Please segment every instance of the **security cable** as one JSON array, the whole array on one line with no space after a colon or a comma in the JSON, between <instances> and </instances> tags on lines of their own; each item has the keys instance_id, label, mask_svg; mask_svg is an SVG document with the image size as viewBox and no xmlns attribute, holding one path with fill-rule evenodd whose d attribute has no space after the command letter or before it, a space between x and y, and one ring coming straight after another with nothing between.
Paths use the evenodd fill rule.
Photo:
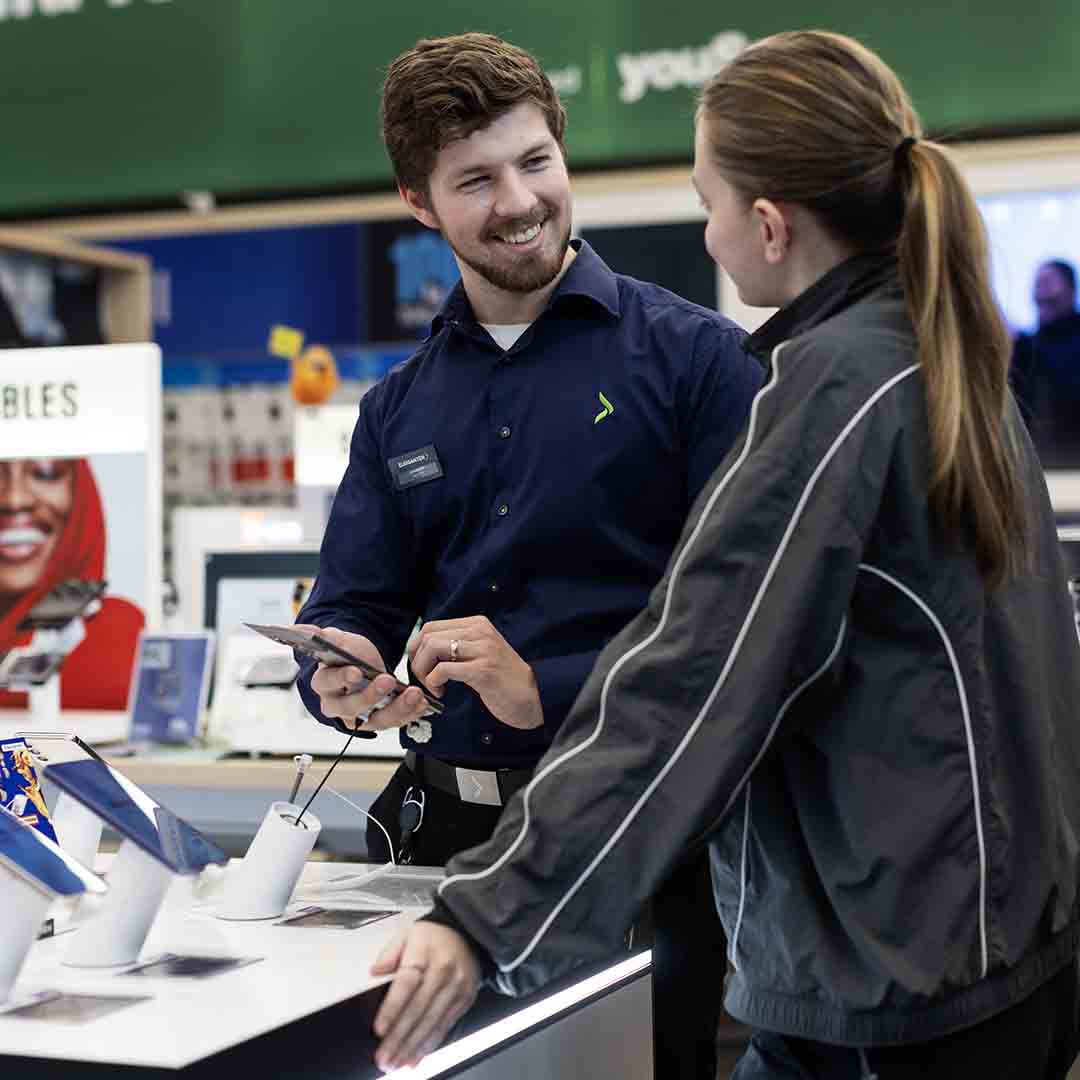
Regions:
<instances>
[{"instance_id":1,"label":"security cable","mask_svg":"<svg viewBox=\"0 0 1080 1080\"><path fill-rule=\"evenodd\" d=\"M320 791L327 780L343 757L356 734L358 730L354 729L350 735L342 749L321 779L319 783L312 794L308 799L296 820L295 825L299 827L303 817L313 801Z\"/></svg>"}]
</instances>

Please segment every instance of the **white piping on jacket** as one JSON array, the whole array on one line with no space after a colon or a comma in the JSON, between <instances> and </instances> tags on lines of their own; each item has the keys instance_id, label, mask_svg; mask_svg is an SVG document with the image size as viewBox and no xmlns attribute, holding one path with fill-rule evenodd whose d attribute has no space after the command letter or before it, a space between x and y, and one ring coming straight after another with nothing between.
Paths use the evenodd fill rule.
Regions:
<instances>
[{"instance_id":1,"label":"white piping on jacket","mask_svg":"<svg viewBox=\"0 0 1080 1080\"><path fill-rule=\"evenodd\" d=\"M744 817L744 828L740 872L740 899L736 921L730 944L729 958L733 966L738 970L736 951L745 909L747 878L747 839L750 820L750 801L751 783L748 779L746 787L746 805ZM835 643L824 662L788 696L776 716L773 727L778 727L789 708L806 689L820 678L832 665L840 651L847 627L847 617L843 616Z\"/></svg>"},{"instance_id":2,"label":"white piping on jacket","mask_svg":"<svg viewBox=\"0 0 1080 1080\"><path fill-rule=\"evenodd\" d=\"M698 714L668 760L632 806L625 818L547 916L522 951L508 963L498 965L500 972L511 972L527 959L554 921L633 822L656 788L680 759L700 727L733 666L816 482L851 432L882 396L904 379L919 370L919 364L913 364L882 384L855 413L840 432L809 478L714 686ZM454 875L444 880L439 889L440 895L452 885L462 881L479 880L496 872L520 845L526 835L529 823L528 800L536 785L563 763L580 753L598 739L605 724L607 699L612 681L627 662L654 642L663 631L671 608L673 592L688 554L701 533L707 516L749 454L761 399L777 385L782 344L774 350L772 358L773 373L769 382L754 399L743 449L705 504L697 522L672 568L661 616L654 630L613 664L603 683L597 725L590 736L552 761L534 777L525 790L523 823L518 835L501 857L489 867L473 874ZM735 789L721 815L727 813L745 782L768 749L777 728L775 719L762 746Z\"/></svg>"},{"instance_id":3,"label":"white piping on jacket","mask_svg":"<svg viewBox=\"0 0 1080 1080\"><path fill-rule=\"evenodd\" d=\"M728 958L734 969L739 970L737 955L738 940L741 928L745 906L746 895L748 835L750 822L750 802L752 787L752 781L747 781L744 798L745 805L744 810L743 831L740 862L740 897L735 927L729 943Z\"/></svg>"},{"instance_id":4,"label":"white piping on jacket","mask_svg":"<svg viewBox=\"0 0 1080 1080\"><path fill-rule=\"evenodd\" d=\"M866 563L859 563L859 569L879 577L899 590L923 612L933 625L943 644L952 668L959 696L965 732L973 792L976 831L979 854L979 924L982 970L982 977L986 977L988 970L987 908L987 861L975 745L969 706L964 682L955 651L943 625L927 604L908 587L882 569Z\"/></svg>"}]
</instances>

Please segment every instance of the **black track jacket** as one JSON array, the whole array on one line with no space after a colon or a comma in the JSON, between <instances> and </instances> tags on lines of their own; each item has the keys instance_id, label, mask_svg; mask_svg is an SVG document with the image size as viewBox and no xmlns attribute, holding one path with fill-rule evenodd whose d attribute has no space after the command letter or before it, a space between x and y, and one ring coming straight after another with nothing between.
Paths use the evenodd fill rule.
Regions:
<instances>
[{"instance_id":1,"label":"black track jacket","mask_svg":"<svg viewBox=\"0 0 1080 1080\"><path fill-rule=\"evenodd\" d=\"M928 438L924 388L893 260L864 255L835 268L749 340L768 360L767 381L754 403L746 431L701 493L650 605L607 646L530 785L510 803L491 842L452 859L433 919L457 925L495 961L499 988L517 994L613 950L644 901L694 844L710 843L717 905L731 944L727 1011L754 1026L837 1044L870 1045L927 1040L973 1024L1021 999L1064 965L1076 951L1080 796L1080 649L1041 467L1010 403L1028 512L1030 568L993 592L984 586L971 553L937 538L928 515Z\"/></svg>"}]
</instances>

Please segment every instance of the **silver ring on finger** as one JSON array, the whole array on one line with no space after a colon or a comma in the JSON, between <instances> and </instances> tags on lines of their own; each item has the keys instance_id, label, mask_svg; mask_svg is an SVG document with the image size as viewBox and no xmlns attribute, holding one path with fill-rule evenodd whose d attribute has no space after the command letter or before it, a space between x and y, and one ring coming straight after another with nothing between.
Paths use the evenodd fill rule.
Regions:
<instances>
[{"instance_id":1,"label":"silver ring on finger","mask_svg":"<svg viewBox=\"0 0 1080 1080\"><path fill-rule=\"evenodd\" d=\"M457 662L459 658L460 640L455 638L450 640L449 647L450 654L449 658L451 662Z\"/></svg>"}]
</instances>

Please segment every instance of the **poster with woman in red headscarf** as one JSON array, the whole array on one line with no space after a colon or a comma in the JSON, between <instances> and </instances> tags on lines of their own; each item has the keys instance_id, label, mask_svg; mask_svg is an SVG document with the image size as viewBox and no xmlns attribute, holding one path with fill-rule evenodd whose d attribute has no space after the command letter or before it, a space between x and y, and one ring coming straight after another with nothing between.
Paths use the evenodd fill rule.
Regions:
<instances>
[{"instance_id":1,"label":"poster with woman in red headscarf","mask_svg":"<svg viewBox=\"0 0 1080 1080\"><path fill-rule=\"evenodd\" d=\"M28 458L0 460L0 653L29 644L32 632L18 629L28 612L60 583L72 580L110 582L98 608L85 617L85 639L67 656L60 673L60 708L66 710L125 710L138 636L145 622L145 611L114 584L110 577L138 559L110 559L105 510L94 469L87 458ZM97 461L114 488L110 505L122 518L125 496L138 502L139 476L126 479L123 456ZM0 709L26 708L27 694L0 690ZM114 519L112 526L121 530L132 523Z\"/></svg>"}]
</instances>

